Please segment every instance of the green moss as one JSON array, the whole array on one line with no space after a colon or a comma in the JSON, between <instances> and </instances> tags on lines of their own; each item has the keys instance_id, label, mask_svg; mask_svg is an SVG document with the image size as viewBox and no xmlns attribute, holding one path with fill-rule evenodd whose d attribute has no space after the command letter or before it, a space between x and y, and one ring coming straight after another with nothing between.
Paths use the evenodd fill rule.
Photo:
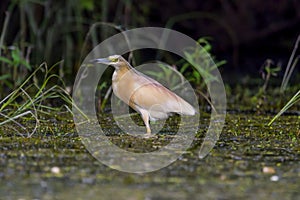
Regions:
<instances>
[{"instance_id":1,"label":"green moss","mask_svg":"<svg viewBox=\"0 0 300 200\"><path fill-rule=\"evenodd\" d=\"M112 169L100 163L88 153L74 129L74 124L69 120L43 122L37 133L30 138L24 138L7 131L12 129L2 128L0 163L1 178L17 187L23 184L22 191L29 191L33 189L25 184L29 182L45 183L49 187L55 187L56 194L63 194L68 187L77 187L79 192L78 197L88 192L96 195L99 189L116 187L117 191L123 191L129 188L133 190L141 188L157 197L174 194L185 197L185 195L195 195L202 191L205 197L211 197L210 191L218 197L231 192L234 196L229 197L245 198L249 193L266 194L273 192L274 187L269 175L263 173L262 169L265 165L275 169L275 174L279 179L276 187L279 194L292 194L297 196L297 181L299 177L299 156L300 152L299 137L300 118L295 115L285 115L281 117L271 126L266 125L272 116L268 114L258 114L254 112L228 112L225 126L220 137L211 153L204 159L198 159L198 151L209 122L209 113L201 112L200 128L192 145L178 160L169 166L158 171L141 175L123 173ZM177 129L177 120L169 120L163 130L155 137L147 140L141 139L122 133L117 129L115 124L109 123L105 124L105 128L108 132L107 137L116 145L125 150L138 153L155 151L166 145L172 140ZM143 193L130 194L134 197L143 197ZM50 171L54 167L59 167L59 172ZM41 186L39 185L32 190L37 191ZM58 187L61 183L65 187ZM13 182L17 179L23 181ZM112 116L106 115L107 119ZM154 190L158 192L150 193Z\"/></svg>"}]
</instances>

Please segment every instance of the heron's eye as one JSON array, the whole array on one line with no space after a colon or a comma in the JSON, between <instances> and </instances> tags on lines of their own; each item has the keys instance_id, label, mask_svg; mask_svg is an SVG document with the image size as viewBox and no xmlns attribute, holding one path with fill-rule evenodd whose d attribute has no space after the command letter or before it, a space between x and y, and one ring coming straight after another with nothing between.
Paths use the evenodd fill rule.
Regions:
<instances>
[{"instance_id":1,"label":"heron's eye","mask_svg":"<svg viewBox=\"0 0 300 200\"><path fill-rule=\"evenodd\" d=\"M117 58L111 58L111 60L110 58L111 62L118 62L120 60Z\"/></svg>"}]
</instances>

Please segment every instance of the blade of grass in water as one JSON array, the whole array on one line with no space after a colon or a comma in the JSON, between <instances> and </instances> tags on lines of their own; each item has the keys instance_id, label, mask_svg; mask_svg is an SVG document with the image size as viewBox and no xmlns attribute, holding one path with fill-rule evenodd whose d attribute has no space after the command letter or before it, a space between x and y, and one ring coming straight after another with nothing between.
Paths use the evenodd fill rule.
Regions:
<instances>
[{"instance_id":1,"label":"blade of grass in water","mask_svg":"<svg viewBox=\"0 0 300 200\"><path fill-rule=\"evenodd\" d=\"M16 126L21 128L25 132L27 137L31 137L36 131L40 122L39 118L39 114L52 115L52 112L60 112L64 107L72 114L70 106L74 106L87 120L88 118L73 102L68 92L64 89L65 87L64 82L61 77L55 74L51 74L51 72L59 63L55 65L48 69L47 64L43 63L17 88L8 95L2 100L0 102L0 114L5 120L0 123L2 125L12 123ZM21 124L17 119L24 119L24 117L30 115L35 119L35 125L32 131L28 131L26 127ZM61 107L55 107L45 104L45 102L52 99L61 99L63 103ZM41 84L38 84L37 77L40 72L44 74ZM24 136L25 135L17 131L17 128L12 130L16 130L18 135ZM18 103L18 102L20 98L22 103Z\"/></svg>"},{"instance_id":2,"label":"blade of grass in water","mask_svg":"<svg viewBox=\"0 0 300 200\"><path fill-rule=\"evenodd\" d=\"M281 92L283 92L286 88L290 79L291 75L294 70L294 69L297 64L299 57L298 55L295 60L294 57L298 48L298 47L300 40L300 35L299 35L294 46L293 50L288 62L287 67L285 71L285 72L281 85Z\"/></svg>"},{"instance_id":3,"label":"blade of grass in water","mask_svg":"<svg viewBox=\"0 0 300 200\"><path fill-rule=\"evenodd\" d=\"M287 110L297 102L300 100L300 89L290 100L280 111L268 124L269 126L280 116Z\"/></svg>"}]
</instances>

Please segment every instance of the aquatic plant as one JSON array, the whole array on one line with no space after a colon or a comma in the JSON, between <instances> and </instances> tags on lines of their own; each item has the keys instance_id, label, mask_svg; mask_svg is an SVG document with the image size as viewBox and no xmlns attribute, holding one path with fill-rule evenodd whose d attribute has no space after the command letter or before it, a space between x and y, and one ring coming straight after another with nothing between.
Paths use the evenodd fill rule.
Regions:
<instances>
[{"instance_id":1,"label":"aquatic plant","mask_svg":"<svg viewBox=\"0 0 300 200\"><path fill-rule=\"evenodd\" d=\"M291 55L288 62L284 75L281 85L281 92L283 92L286 88L293 72L297 64L300 57L300 55L298 55L295 59L295 55L299 45L300 39L300 33L296 41Z\"/></svg>"},{"instance_id":2,"label":"aquatic plant","mask_svg":"<svg viewBox=\"0 0 300 200\"><path fill-rule=\"evenodd\" d=\"M294 46L292 53L288 62L282 82L280 90L282 91L283 93L286 88L291 77L292 72L294 71L295 67L297 64L300 57L300 55L299 55L294 59L300 40L300 33L299 35ZM270 125L280 116L285 112L292 106L297 103L300 99L300 89L288 102L273 118L269 123L268 125Z\"/></svg>"},{"instance_id":3,"label":"aquatic plant","mask_svg":"<svg viewBox=\"0 0 300 200\"><path fill-rule=\"evenodd\" d=\"M72 100L61 77L56 74L51 73L59 63L58 63L50 68L49 69L46 63L43 63L28 77L24 80L22 84L15 89L8 95L0 101L0 115L1 119L0 126L9 124L10 122L14 125L9 127L18 127L18 128L13 128L17 133L15 134L25 137L31 137L36 131L39 126L39 122L41 121L40 115L47 116L53 115L53 112L61 112L66 111L71 112L70 106L72 105ZM26 127L22 124L22 120L34 120L34 126L31 131ZM52 106L50 100L56 100L60 101L60 106ZM19 128L22 130L17 130Z\"/></svg>"},{"instance_id":4,"label":"aquatic plant","mask_svg":"<svg viewBox=\"0 0 300 200\"><path fill-rule=\"evenodd\" d=\"M267 59L262 66L260 73L261 73L262 78L264 81L264 83L262 87L261 88L259 93L263 93L267 91L266 90L268 86L271 76L277 76L279 71L281 70L281 66L279 65L275 65L273 61L271 59Z\"/></svg>"},{"instance_id":5,"label":"aquatic plant","mask_svg":"<svg viewBox=\"0 0 300 200\"><path fill-rule=\"evenodd\" d=\"M269 126L280 116L285 112L292 106L300 100L300 89L289 101L276 115L276 116L272 118L272 119L268 124Z\"/></svg>"},{"instance_id":6,"label":"aquatic plant","mask_svg":"<svg viewBox=\"0 0 300 200\"><path fill-rule=\"evenodd\" d=\"M199 88L204 88L207 83L215 80L214 76L211 72L217 68L227 63L226 62L225 60L218 61L211 55L211 51L212 47L209 41L209 38L205 37L202 38L198 39L198 43L203 48L189 49L184 51L184 53L187 59L179 70L180 73L184 74L187 78L188 81L195 85ZM194 68L200 63L201 63L201 67L199 68ZM201 75L198 70L198 69L201 70ZM206 83L202 80L205 79Z\"/></svg>"}]
</instances>

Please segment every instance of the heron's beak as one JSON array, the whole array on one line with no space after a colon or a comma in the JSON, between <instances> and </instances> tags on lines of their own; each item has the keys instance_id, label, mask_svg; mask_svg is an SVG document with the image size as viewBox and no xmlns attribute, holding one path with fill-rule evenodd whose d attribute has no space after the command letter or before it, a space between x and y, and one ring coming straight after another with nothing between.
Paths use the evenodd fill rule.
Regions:
<instances>
[{"instance_id":1,"label":"heron's beak","mask_svg":"<svg viewBox=\"0 0 300 200\"><path fill-rule=\"evenodd\" d=\"M106 65L110 64L111 61L107 58L98 58L100 59L96 59L90 60L91 63L95 63L108 64Z\"/></svg>"}]
</instances>

